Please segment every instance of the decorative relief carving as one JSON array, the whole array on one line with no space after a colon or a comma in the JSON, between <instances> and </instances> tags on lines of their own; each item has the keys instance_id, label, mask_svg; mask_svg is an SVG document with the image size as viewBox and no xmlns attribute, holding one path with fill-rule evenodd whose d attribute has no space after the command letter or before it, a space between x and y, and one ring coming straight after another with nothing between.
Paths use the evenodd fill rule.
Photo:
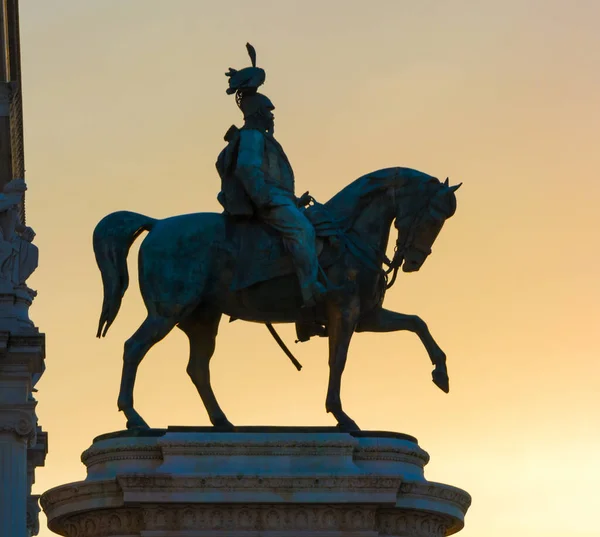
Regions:
<instances>
[{"instance_id":1,"label":"decorative relief carving","mask_svg":"<svg viewBox=\"0 0 600 537\"><path fill-rule=\"evenodd\" d=\"M375 507L354 506L284 505L263 505L250 507L241 505L184 505L160 506L156 505L140 507L139 509L123 508L77 514L52 521L50 529L67 537L104 537L128 535L138 535L143 531L184 531L188 530L223 532L240 531L335 531L374 531L376 519Z\"/></svg>"},{"instance_id":2,"label":"decorative relief carving","mask_svg":"<svg viewBox=\"0 0 600 537\"><path fill-rule=\"evenodd\" d=\"M32 242L35 236L33 229L23 224L23 205L24 195L27 188L23 179L17 178L5 184L0 195L0 324L3 329L15 333L23 332L38 333L37 329L29 317L29 308L38 292L26 286L29 276L38 268L38 247Z\"/></svg>"},{"instance_id":3,"label":"decorative relief carving","mask_svg":"<svg viewBox=\"0 0 600 537\"><path fill-rule=\"evenodd\" d=\"M448 528L452 526L452 521L447 517L429 513L417 513L408 511L394 510L381 510L377 512L377 520L376 529L382 535L398 535L416 537L444 537Z\"/></svg>"},{"instance_id":4,"label":"decorative relief carving","mask_svg":"<svg viewBox=\"0 0 600 537\"><path fill-rule=\"evenodd\" d=\"M38 266L38 249L32 242L35 236L33 229L24 225L21 220L20 212L23 203L24 195L27 187L23 179L17 178L7 183L0 194L0 292L23 294L31 300L38 294L28 287L25 282Z\"/></svg>"},{"instance_id":5,"label":"decorative relief carving","mask_svg":"<svg viewBox=\"0 0 600 537\"><path fill-rule=\"evenodd\" d=\"M263 505L250 507L241 505L198 505L186 504L165 506L154 505L137 508L122 508L77 514L52 521L50 529L67 537L106 537L126 535L138 535L144 531L210 531L215 533L236 531L304 532L308 531L319 532L325 531L342 532L377 532L381 535L399 535L415 537L444 537L453 524L451 518L430 513L418 513L400 510L384 509L378 510L374 507L333 505L329 506L309 505Z\"/></svg>"},{"instance_id":6,"label":"decorative relief carving","mask_svg":"<svg viewBox=\"0 0 600 537\"><path fill-rule=\"evenodd\" d=\"M138 535L144 529L143 512L139 509L122 509L102 510L92 513L86 513L80 514L54 521L50 525L50 529L55 532L66 537L104 537L130 535Z\"/></svg>"}]
</instances>

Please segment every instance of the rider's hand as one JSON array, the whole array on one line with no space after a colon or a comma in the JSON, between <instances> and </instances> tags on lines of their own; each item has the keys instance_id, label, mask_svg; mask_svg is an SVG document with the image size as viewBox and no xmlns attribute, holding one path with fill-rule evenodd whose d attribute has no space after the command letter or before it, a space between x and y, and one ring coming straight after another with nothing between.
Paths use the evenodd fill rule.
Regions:
<instances>
[{"instance_id":1,"label":"rider's hand","mask_svg":"<svg viewBox=\"0 0 600 537\"><path fill-rule=\"evenodd\" d=\"M300 198L297 198L296 202L298 207L305 207L311 203L312 199L312 198L307 190Z\"/></svg>"},{"instance_id":2,"label":"rider's hand","mask_svg":"<svg viewBox=\"0 0 600 537\"><path fill-rule=\"evenodd\" d=\"M28 242L32 242L36 235L35 231L30 227L25 227L23 231L21 232L21 236L24 240Z\"/></svg>"}]
</instances>

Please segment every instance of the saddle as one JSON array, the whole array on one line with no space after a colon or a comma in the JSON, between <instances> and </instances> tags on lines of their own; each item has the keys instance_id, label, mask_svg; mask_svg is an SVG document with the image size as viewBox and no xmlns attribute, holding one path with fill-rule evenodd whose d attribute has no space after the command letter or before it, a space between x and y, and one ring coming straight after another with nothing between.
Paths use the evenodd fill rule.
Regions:
<instances>
[{"instance_id":1,"label":"saddle","mask_svg":"<svg viewBox=\"0 0 600 537\"><path fill-rule=\"evenodd\" d=\"M264 281L294 273L295 269L291 256L287 251L279 234L269 226L258 219L253 217L228 217L234 246L234 256L236 260L232 284L232 290L237 291ZM341 252L337 241L330 239L341 233L334 221L322 205L316 204L305 209L305 214L315 228L316 236L316 248L320 266L325 268L331 265L339 256Z\"/></svg>"}]
</instances>

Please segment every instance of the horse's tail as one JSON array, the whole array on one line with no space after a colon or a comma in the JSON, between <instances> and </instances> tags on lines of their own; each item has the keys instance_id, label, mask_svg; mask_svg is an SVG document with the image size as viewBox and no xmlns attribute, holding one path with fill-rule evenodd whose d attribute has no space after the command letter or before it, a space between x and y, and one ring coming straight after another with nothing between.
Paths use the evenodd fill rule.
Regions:
<instances>
[{"instance_id":1,"label":"horse's tail","mask_svg":"<svg viewBox=\"0 0 600 537\"><path fill-rule=\"evenodd\" d=\"M117 315L120 308L121 302L129 283L129 278L127 264L127 256L130 248L134 241L143 231L151 230L156 220L137 213L126 211L120 211L108 215L101 220L96 227L93 234L93 247L97 264L102 276L104 295L102 309L98 326L97 337L104 337Z\"/></svg>"}]
</instances>

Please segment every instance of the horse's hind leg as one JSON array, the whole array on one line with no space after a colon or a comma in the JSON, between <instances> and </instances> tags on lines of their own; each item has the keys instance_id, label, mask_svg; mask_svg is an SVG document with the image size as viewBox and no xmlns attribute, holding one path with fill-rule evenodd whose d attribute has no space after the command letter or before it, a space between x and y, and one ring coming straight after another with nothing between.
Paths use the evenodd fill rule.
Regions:
<instances>
[{"instance_id":1,"label":"horse's hind leg","mask_svg":"<svg viewBox=\"0 0 600 537\"><path fill-rule=\"evenodd\" d=\"M175 325L174 321L160 317L153 317L149 316L132 336L126 341L124 349L123 367L120 390L118 400L118 407L126 416L128 429L139 427L148 428L147 424L133 407L133 392L138 366L151 347L165 337Z\"/></svg>"},{"instance_id":2,"label":"horse's hind leg","mask_svg":"<svg viewBox=\"0 0 600 537\"><path fill-rule=\"evenodd\" d=\"M233 425L229 422L217 401L211 386L209 364L215 349L217 332L221 314L193 316L177 325L188 335L190 346L190 355L187 372L196 387L208 413L210 420L214 426L223 429L233 429Z\"/></svg>"}]
</instances>

